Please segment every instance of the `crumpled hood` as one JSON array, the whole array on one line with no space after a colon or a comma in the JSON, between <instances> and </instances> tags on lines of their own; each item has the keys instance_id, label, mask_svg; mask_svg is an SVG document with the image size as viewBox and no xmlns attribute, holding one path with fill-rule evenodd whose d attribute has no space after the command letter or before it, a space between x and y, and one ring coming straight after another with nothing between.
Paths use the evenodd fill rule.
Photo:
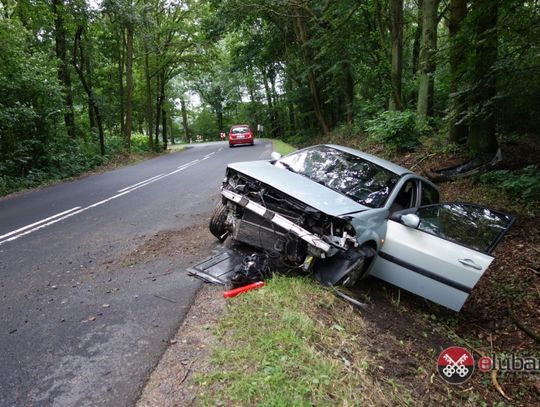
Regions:
<instances>
[{"instance_id":1,"label":"crumpled hood","mask_svg":"<svg viewBox=\"0 0 540 407\"><path fill-rule=\"evenodd\" d=\"M266 184L320 211L332 216L337 216L349 213L366 210L370 208L358 203L343 195L315 182L304 176L292 172L286 169L274 166L270 161L258 161L242 162L229 164L228 167Z\"/></svg>"}]
</instances>

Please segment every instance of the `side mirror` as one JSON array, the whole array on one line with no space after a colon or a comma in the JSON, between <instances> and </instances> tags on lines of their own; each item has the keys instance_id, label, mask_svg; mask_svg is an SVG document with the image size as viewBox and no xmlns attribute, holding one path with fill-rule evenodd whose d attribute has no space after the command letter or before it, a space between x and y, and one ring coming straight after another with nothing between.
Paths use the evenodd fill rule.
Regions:
<instances>
[{"instance_id":1,"label":"side mirror","mask_svg":"<svg viewBox=\"0 0 540 407\"><path fill-rule=\"evenodd\" d=\"M273 151L270 156L272 160L278 160L283 156L280 153Z\"/></svg>"},{"instance_id":2,"label":"side mirror","mask_svg":"<svg viewBox=\"0 0 540 407\"><path fill-rule=\"evenodd\" d=\"M409 213L411 214L406 214L401 216L401 220L403 224L407 226L415 229L419 226L420 222L420 218L415 214Z\"/></svg>"}]
</instances>

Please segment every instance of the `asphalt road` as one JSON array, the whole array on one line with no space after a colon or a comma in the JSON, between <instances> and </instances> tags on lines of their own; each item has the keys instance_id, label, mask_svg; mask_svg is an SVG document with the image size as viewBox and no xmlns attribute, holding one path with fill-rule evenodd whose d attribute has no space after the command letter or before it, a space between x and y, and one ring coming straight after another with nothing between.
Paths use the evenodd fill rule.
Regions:
<instances>
[{"instance_id":1,"label":"asphalt road","mask_svg":"<svg viewBox=\"0 0 540 407\"><path fill-rule=\"evenodd\" d=\"M187 227L205 221L216 200L226 165L230 162L269 158L271 146L260 141L253 147L237 147L230 150L225 142L210 143L112 171L1 199L0 206L0 406L70 406L103 405L126 406L134 403L146 379L188 310L200 283L187 275L182 256L171 263L126 264L115 267L107 267L160 231Z\"/></svg>"}]
</instances>

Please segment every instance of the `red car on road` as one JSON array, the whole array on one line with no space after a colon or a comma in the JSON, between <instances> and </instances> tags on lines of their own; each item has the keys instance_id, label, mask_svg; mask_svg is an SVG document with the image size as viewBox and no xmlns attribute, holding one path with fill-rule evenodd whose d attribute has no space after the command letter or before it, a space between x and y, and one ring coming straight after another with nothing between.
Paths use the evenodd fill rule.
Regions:
<instances>
[{"instance_id":1,"label":"red car on road","mask_svg":"<svg viewBox=\"0 0 540 407\"><path fill-rule=\"evenodd\" d=\"M239 144L247 144L254 145L254 137L253 132L249 125L235 125L230 128L229 134L229 147L233 148L232 147Z\"/></svg>"}]
</instances>

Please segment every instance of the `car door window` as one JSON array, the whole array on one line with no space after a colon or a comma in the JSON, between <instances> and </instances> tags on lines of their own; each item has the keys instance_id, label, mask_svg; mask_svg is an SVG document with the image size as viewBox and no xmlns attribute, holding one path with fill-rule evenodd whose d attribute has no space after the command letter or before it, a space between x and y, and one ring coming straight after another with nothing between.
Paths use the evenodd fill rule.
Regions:
<instances>
[{"instance_id":1,"label":"car door window","mask_svg":"<svg viewBox=\"0 0 540 407\"><path fill-rule=\"evenodd\" d=\"M442 204L423 207L418 209L417 214L420 219L420 223L417 229L439 237L465 246L484 253L490 253L504 232L509 226L512 220L511 216L507 215L474 205L466 204Z\"/></svg>"},{"instance_id":2,"label":"car door window","mask_svg":"<svg viewBox=\"0 0 540 407\"><path fill-rule=\"evenodd\" d=\"M439 202L439 193L436 188L433 187L427 183L423 181L421 181L421 201L420 205L422 206L435 204Z\"/></svg>"},{"instance_id":3,"label":"car door window","mask_svg":"<svg viewBox=\"0 0 540 407\"><path fill-rule=\"evenodd\" d=\"M406 209L414 207L416 203L417 199L417 181L412 179L405 182L395 199L390 208L390 213L392 213Z\"/></svg>"}]
</instances>

